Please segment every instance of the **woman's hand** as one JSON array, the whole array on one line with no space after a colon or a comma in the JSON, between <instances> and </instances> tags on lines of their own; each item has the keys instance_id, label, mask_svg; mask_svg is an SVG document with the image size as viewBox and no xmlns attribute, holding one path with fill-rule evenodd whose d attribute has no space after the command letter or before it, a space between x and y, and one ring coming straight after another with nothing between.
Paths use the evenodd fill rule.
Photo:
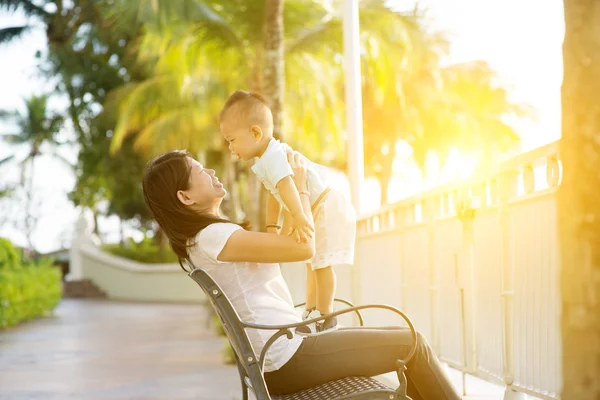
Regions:
<instances>
[{"instance_id":1,"label":"woman's hand","mask_svg":"<svg viewBox=\"0 0 600 400\"><path fill-rule=\"evenodd\" d=\"M291 151L287 153L288 162L290 165L294 174L293 179L297 189L299 192L307 190L307 182L306 167L305 163L304 158L301 154L295 151Z\"/></svg>"},{"instance_id":2,"label":"woman's hand","mask_svg":"<svg viewBox=\"0 0 600 400\"><path fill-rule=\"evenodd\" d=\"M289 163L294 173L293 180L300 197L307 194L307 184L305 158L297 152L291 150L287 155ZM292 213L292 222L291 227L293 230L289 233L290 235L295 234L296 242L307 242L313 237L314 227L310 220L306 216L305 211L297 211L296 213Z\"/></svg>"}]
</instances>

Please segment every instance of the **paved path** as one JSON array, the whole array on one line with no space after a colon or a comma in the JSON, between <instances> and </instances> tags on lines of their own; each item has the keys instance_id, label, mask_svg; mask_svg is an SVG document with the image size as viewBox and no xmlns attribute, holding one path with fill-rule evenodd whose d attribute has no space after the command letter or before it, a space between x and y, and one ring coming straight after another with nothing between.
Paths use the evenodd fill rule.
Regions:
<instances>
[{"instance_id":1,"label":"paved path","mask_svg":"<svg viewBox=\"0 0 600 400\"><path fill-rule=\"evenodd\" d=\"M207 312L202 305L180 305L129 303L107 301L63 300L51 317L28 322L11 329L0 331L0 400L193 400L241 400L237 368L222 364L223 338L219 338L206 326ZM498 400L502 398L502 388L470 378L469 389L470 395L465 398L470 400L489 399ZM460 388L460 373L450 370L453 381Z\"/></svg>"},{"instance_id":2,"label":"paved path","mask_svg":"<svg viewBox=\"0 0 600 400\"><path fill-rule=\"evenodd\" d=\"M202 305L175 305L126 303L103 301L63 300L51 317L25 323L11 329L0 331L0 399L5 400L77 400L116 399L141 400L170 399L234 400L241 399L236 367L223 365L221 354L224 339L215 337L212 331L206 327L206 312Z\"/></svg>"}]
</instances>

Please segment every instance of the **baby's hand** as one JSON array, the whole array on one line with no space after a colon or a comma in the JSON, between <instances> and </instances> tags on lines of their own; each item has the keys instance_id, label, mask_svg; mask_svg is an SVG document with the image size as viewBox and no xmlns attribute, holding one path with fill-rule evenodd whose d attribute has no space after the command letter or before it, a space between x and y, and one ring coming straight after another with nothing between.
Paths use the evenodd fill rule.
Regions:
<instances>
[{"instance_id":1,"label":"baby's hand","mask_svg":"<svg viewBox=\"0 0 600 400\"><path fill-rule=\"evenodd\" d=\"M298 242L306 242L313 237L314 228L304 213L299 213L291 217L293 218L292 225L293 229L292 233L295 233Z\"/></svg>"}]
</instances>

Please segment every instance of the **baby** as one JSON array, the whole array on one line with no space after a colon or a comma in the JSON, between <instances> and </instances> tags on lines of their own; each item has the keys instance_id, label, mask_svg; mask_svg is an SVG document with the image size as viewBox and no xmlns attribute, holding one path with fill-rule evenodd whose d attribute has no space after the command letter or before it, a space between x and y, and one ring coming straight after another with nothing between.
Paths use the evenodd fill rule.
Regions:
<instances>
[{"instance_id":1,"label":"baby","mask_svg":"<svg viewBox=\"0 0 600 400\"><path fill-rule=\"evenodd\" d=\"M356 214L351 202L339 191L329 186L327 177L328 173L326 168L310 161L304 157L307 170L307 192L298 192L292 178L293 174L286 155L293 150L287 145L273 138L273 117L267 103L260 95L239 90L233 93L226 102L220 115L220 129L232 153L245 161L256 159L251 169L269 192L267 203L266 224L268 232L277 233L282 228L278 225L281 208L284 207L284 227L291 226L300 240L305 240L312 235L313 229L303 211L299 196L304 195L309 197L314 221L315 255L307 264L306 308L303 314L303 319L314 318L313 311L324 315L333 312L333 305L336 282L336 277L332 266L352 264L354 259L354 250L356 226ZM337 328L337 318L331 317L316 324L314 333L318 334Z\"/></svg>"}]
</instances>

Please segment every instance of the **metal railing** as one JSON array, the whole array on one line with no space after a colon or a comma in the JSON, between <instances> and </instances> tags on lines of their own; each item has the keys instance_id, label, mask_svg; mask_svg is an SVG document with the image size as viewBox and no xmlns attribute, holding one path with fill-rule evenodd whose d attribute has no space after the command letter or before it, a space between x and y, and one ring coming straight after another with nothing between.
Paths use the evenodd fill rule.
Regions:
<instances>
[{"instance_id":1,"label":"metal railing","mask_svg":"<svg viewBox=\"0 0 600 400\"><path fill-rule=\"evenodd\" d=\"M525 393L548 399L558 399L562 380L559 314L559 255L556 213L556 191L561 179L561 166L557 141L511 159L491 170L480 173L465 181L439 187L384 207L358 221L357 260L353 281L354 301L359 304L373 302L390 304L404 310L423 334L427 336L440 357L454 367L487 380L506 385L506 398L519 398Z\"/></svg>"}]
</instances>

